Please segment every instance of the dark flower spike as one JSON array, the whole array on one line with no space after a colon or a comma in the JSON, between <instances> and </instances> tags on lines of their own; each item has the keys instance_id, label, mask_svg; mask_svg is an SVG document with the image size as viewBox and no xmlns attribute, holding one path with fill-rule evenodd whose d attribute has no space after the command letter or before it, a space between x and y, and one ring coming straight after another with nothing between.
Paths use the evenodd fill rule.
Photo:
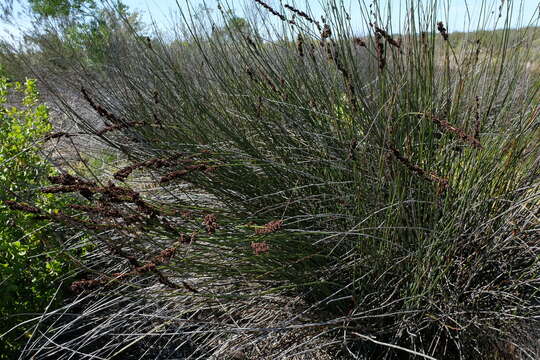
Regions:
<instances>
[{"instance_id":1,"label":"dark flower spike","mask_svg":"<svg viewBox=\"0 0 540 360\"><path fill-rule=\"evenodd\" d=\"M272 14L276 16L282 20L282 21L287 22L292 25L295 25L295 22L293 20L289 20L282 14L277 11L269 5L266 3L260 0L253 0L260 5Z\"/></svg>"},{"instance_id":2,"label":"dark flower spike","mask_svg":"<svg viewBox=\"0 0 540 360\"><path fill-rule=\"evenodd\" d=\"M374 27L377 34L378 32L382 37L386 39L388 43L395 47L400 48L401 46L400 42L394 39L384 30L376 26Z\"/></svg>"},{"instance_id":3,"label":"dark flower spike","mask_svg":"<svg viewBox=\"0 0 540 360\"><path fill-rule=\"evenodd\" d=\"M438 22L437 25L437 29L445 41L447 41L449 37L447 30L445 27L443 22Z\"/></svg>"},{"instance_id":4,"label":"dark flower spike","mask_svg":"<svg viewBox=\"0 0 540 360\"><path fill-rule=\"evenodd\" d=\"M389 145L388 147L392 152L395 158L416 174L430 181L437 183L442 191L449 187L448 180L440 176L433 172L426 171L417 165L413 164L409 159L405 157L393 146Z\"/></svg>"},{"instance_id":5,"label":"dark flower spike","mask_svg":"<svg viewBox=\"0 0 540 360\"><path fill-rule=\"evenodd\" d=\"M10 209L15 210L23 211L28 213L37 214L42 214L42 210L36 207L35 207L23 202L18 202L10 200L5 200L4 202Z\"/></svg>"},{"instance_id":6,"label":"dark flower spike","mask_svg":"<svg viewBox=\"0 0 540 360\"><path fill-rule=\"evenodd\" d=\"M464 141L473 147L478 149L482 149L483 147L478 139L466 133L463 129L455 127L446 121L440 119L436 117L431 117L432 121L442 130L456 135Z\"/></svg>"},{"instance_id":7,"label":"dark flower spike","mask_svg":"<svg viewBox=\"0 0 540 360\"><path fill-rule=\"evenodd\" d=\"M327 24L325 24L323 28L321 33L321 37L322 39L326 39L330 37L331 37L332 33L330 26Z\"/></svg>"},{"instance_id":8,"label":"dark flower spike","mask_svg":"<svg viewBox=\"0 0 540 360\"><path fill-rule=\"evenodd\" d=\"M293 12L300 17L304 18L305 19L309 22L315 25L319 31L321 31L321 27L319 22L312 18L306 13L288 4L284 4L284 7L289 10Z\"/></svg>"},{"instance_id":9,"label":"dark flower spike","mask_svg":"<svg viewBox=\"0 0 540 360\"><path fill-rule=\"evenodd\" d=\"M379 69L382 71L385 68L386 64L386 60L384 50L384 45L382 41L382 36L380 33L376 32L375 37L376 47L376 51L379 65Z\"/></svg>"},{"instance_id":10,"label":"dark flower spike","mask_svg":"<svg viewBox=\"0 0 540 360\"><path fill-rule=\"evenodd\" d=\"M273 220L275 221L271 221L266 224L261 228L258 228L254 231L257 235L273 233L281 229L283 225L283 220Z\"/></svg>"}]
</instances>

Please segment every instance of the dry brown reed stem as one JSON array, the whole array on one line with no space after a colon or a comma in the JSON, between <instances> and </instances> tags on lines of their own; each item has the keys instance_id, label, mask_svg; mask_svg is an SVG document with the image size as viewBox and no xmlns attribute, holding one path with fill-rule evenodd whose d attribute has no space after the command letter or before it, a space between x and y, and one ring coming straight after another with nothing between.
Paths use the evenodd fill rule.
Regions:
<instances>
[{"instance_id":1,"label":"dry brown reed stem","mask_svg":"<svg viewBox=\"0 0 540 360\"><path fill-rule=\"evenodd\" d=\"M401 43L392 38L393 37L384 30L376 26L374 26L375 30L375 32L379 34L391 45L397 48L399 48L401 47Z\"/></svg>"},{"instance_id":2,"label":"dry brown reed stem","mask_svg":"<svg viewBox=\"0 0 540 360\"><path fill-rule=\"evenodd\" d=\"M136 206L139 213L147 215L152 218L154 218L161 214L161 210L150 205L140 198L140 193L139 193L127 188L118 187L109 181L109 185L105 187L97 187L87 191L93 191L92 195L98 193L102 195L99 199L99 202L106 205L99 207L79 207L80 210L87 210L91 213L97 213L103 216L116 217L120 217L124 220L126 224L133 224L142 222L145 219L138 214L129 217L122 214L118 211L110 208L109 204L114 203L132 203ZM160 220L161 225L170 231L175 232L177 231L170 225L166 218Z\"/></svg>"},{"instance_id":3,"label":"dry brown reed stem","mask_svg":"<svg viewBox=\"0 0 540 360\"><path fill-rule=\"evenodd\" d=\"M436 117L432 116L431 119L435 124L437 124L441 131L445 131L456 135L464 141L473 147L478 149L482 149L483 147L478 139L466 133L463 129L453 126L449 123Z\"/></svg>"},{"instance_id":4,"label":"dry brown reed stem","mask_svg":"<svg viewBox=\"0 0 540 360\"><path fill-rule=\"evenodd\" d=\"M86 290L94 290L101 287L106 283L106 279L91 279L89 280L84 280L76 281L71 284L70 289L73 292L77 294L81 293Z\"/></svg>"},{"instance_id":5,"label":"dry brown reed stem","mask_svg":"<svg viewBox=\"0 0 540 360\"><path fill-rule=\"evenodd\" d=\"M120 228L122 227L117 225L111 224L103 224L93 221L84 220L69 216L60 211L56 213L46 214L40 209L36 207L31 206L25 203L21 203L8 200L4 202L13 210L18 210L33 214L39 215L39 219L50 219L59 222L67 223L74 226L83 226L87 229L96 230L107 230Z\"/></svg>"},{"instance_id":6,"label":"dry brown reed stem","mask_svg":"<svg viewBox=\"0 0 540 360\"><path fill-rule=\"evenodd\" d=\"M143 274L147 272L153 272L156 276L159 282L164 285L172 289L179 289L183 287L173 282L167 277L159 270L157 269L157 265L162 264L161 260L169 261L176 251L176 248L171 248L163 251L161 253L158 257L154 257L151 261L141 266L134 268L133 275L139 274ZM191 292L199 293L198 291L186 282L182 280L182 284L184 288ZM164 258L163 254L167 254L168 258Z\"/></svg>"},{"instance_id":7,"label":"dry brown reed stem","mask_svg":"<svg viewBox=\"0 0 540 360\"><path fill-rule=\"evenodd\" d=\"M118 246L109 246L110 251L113 255L117 255L125 259L129 262L131 266L136 267L140 267L141 263L139 262L135 256L129 254L123 250Z\"/></svg>"},{"instance_id":8,"label":"dry brown reed stem","mask_svg":"<svg viewBox=\"0 0 540 360\"><path fill-rule=\"evenodd\" d=\"M70 286L70 290L75 293L80 293L84 291L85 290L92 290L96 289L100 287L105 283L105 279L94 279L90 280L81 280L73 282Z\"/></svg>"},{"instance_id":9,"label":"dry brown reed stem","mask_svg":"<svg viewBox=\"0 0 540 360\"><path fill-rule=\"evenodd\" d=\"M155 217L159 215L160 215L160 210L148 204L138 197L137 199L134 199L133 203L137 206L137 210L140 212L145 214L151 217ZM164 218L163 222L164 221L163 225L170 227L166 224L168 224Z\"/></svg>"},{"instance_id":10,"label":"dry brown reed stem","mask_svg":"<svg viewBox=\"0 0 540 360\"><path fill-rule=\"evenodd\" d=\"M146 273L151 271L155 273L160 283L172 288L178 289L180 286L173 283L158 270L156 269L156 265L167 263L176 252L176 247L168 248L162 251L148 262L142 265L134 256L128 254L119 247L109 247L112 252L128 260L130 264L134 267L134 271L120 276L113 276L117 279L126 277L130 275ZM39 215L60 222L70 224L77 227L82 226L87 229L94 230L103 230L123 228L121 225L101 224L94 221L82 220L65 214L61 212L48 214L44 214L42 210L24 203L7 200L5 202L11 209ZM114 184L110 183L107 187L100 188L93 186L92 191L99 192L126 201L131 201L138 205L140 211L155 214L156 211L143 202L140 198L139 194L130 189L117 188ZM68 174L59 176L51 177L52 182L70 185L60 185L42 189L45 192L70 192L84 188L89 191L90 185L82 179L76 178ZM123 215L118 211L113 209L102 207L95 207L72 204L69 208L112 217L120 217ZM101 279L99 280L83 280L74 282L71 286L71 289L76 292L93 289L105 284L108 279ZM192 287L183 283L184 287L190 291L195 291ZM209 226L218 227L214 220ZM192 235L190 242L193 242L195 235Z\"/></svg>"},{"instance_id":11,"label":"dry brown reed stem","mask_svg":"<svg viewBox=\"0 0 540 360\"><path fill-rule=\"evenodd\" d=\"M263 225L263 227L255 229L255 233L256 235L260 235L272 233L277 231L281 229L283 225L283 220L275 220L267 223L268 224Z\"/></svg>"},{"instance_id":12,"label":"dry brown reed stem","mask_svg":"<svg viewBox=\"0 0 540 360\"><path fill-rule=\"evenodd\" d=\"M192 233L192 234L188 236L187 234L180 234L178 241L179 242L182 244L190 244L194 243L197 237L197 233L195 232Z\"/></svg>"},{"instance_id":13,"label":"dry brown reed stem","mask_svg":"<svg viewBox=\"0 0 540 360\"><path fill-rule=\"evenodd\" d=\"M138 267L136 267L133 271L139 274L143 274L152 271L156 270L156 264L151 262L150 262Z\"/></svg>"},{"instance_id":14,"label":"dry brown reed stem","mask_svg":"<svg viewBox=\"0 0 540 360\"><path fill-rule=\"evenodd\" d=\"M99 187L92 183L80 183L85 181L67 174L61 176L52 178L53 182L55 182L68 185L60 185L45 187L41 189L41 193L68 193L79 192L88 199L93 199L94 195L101 194L100 202L105 203L121 203L130 202L136 205L138 210L141 212L151 216L155 216L159 214L159 210L152 207L142 200L139 193L128 188L119 187L110 181L106 187ZM95 208L96 212L99 208Z\"/></svg>"},{"instance_id":15,"label":"dry brown reed stem","mask_svg":"<svg viewBox=\"0 0 540 360\"><path fill-rule=\"evenodd\" d=\"M79 177L76 177L67 173L66 173L56 176L49 176L48 178L50 182L54 184L65 185L77 185L96 186L95 182L88 181Z\"/></svg>"},{"instance_id":16,"label":"dry brown reed stem","mask_svg":"<svg viewBox=\"0 0 540 360\"><path fill-rule=\"evenodd\" d=\"M116 209L110 208L111 207L99 206L90 206L75 204L69 204L68 207L75 210L84 211L84 212L103 216L104 217L123 217L122 213Z\"/></svg>"},{"instance_id":17,"label":"dry brown reed stem","mask_svg":"<svg viewBox=\"0 0 540 360\"><path fill-rule=\"evenodd\" d=\"M116 180L118 180L124 182L134 170L138 168L139 167L135 164L128 166L117 171L113 176Z\"/></svg>"},{"instance_id":18,"label":"dry brown reed stem","mask_svg":"<svg viewBox=\"0 0 540 360\"><path fill-rule=\"evenodd\" d=\"M107 110L102 106L96 103L90 96L87 90L82 86L81 91L85 99L96 112L102 117L115 124L113 125L106 123L106 127L100 130L95 134L100 135L104 135L104 134L115 130L144 125L144 122L134 121L127 122L119 118L115 115Z\"/></svg>"},{"instance_id":19,"label":"dry brown reed stem","mask_svg":"<svg viewBox=\"0 0 540 360\"><path fill-rule=\"evenodd\" d=\"M69 193L80 192L84 197L88 199L92 199L94 194L98 193L100 188L92 186L83 184L77 184L75 185L59 185L44 187L39 190L43 193L50 194L65 193Z\"/></svg>"},{"instance_id":20,"label":"dry brown reed stem","mask_svg":"<svg viewBox=\"0 0 540 360\"><path fill-rule=\"evenodd\" d=\"M48 214L37 208L24 203L20 203L12 201L6 201L6 204L11 208L15 210L20 210L25 212L40 215L35 219L49 219L79 227L82 226L87 229L96 230L119 229L125 227L115 224L105 224L94 221L83 220L72 216L67 215L60 211ZM82 185L60 185L41 189L42 192L47 193L68 193L76 191L87 192L91 195L98 192L99 188L90 188L86 185ZM106 217L123 217L123 215L117 210L106 207L94 207L75 204L69 204L68 207L77 210L84 211L88 213L97 214ZM62 175L59 177L55 177L62 179ZM126 223L129 223L126 218Z\"/></svg>"},{"instance_id":21,"label":"dry brown reed stem","mask_svg":"<svg viewBox=\"0 0 540 360\"><path fill-rule=\"evenodd\" d=\"M122 121L113 114L108 111L103 107L95 102L94 101L90 96L87 90L83 87L82 86L81 91L81 92L84 98L95 111L102 117L114 123L118 123Z\"/></svg>"},{"instance_id":22,"label":"dry brown reed stem","mask_svg":"<svg viewBox=\"0 0 540 360\"><path fill-rule=\"evenodd\" d=\"M167 174L160 178L159 182L163 184L179 178L183 177L189 173L189 171L185 169L181 169L183 170L178 170Z\"/></svg>"},{"instance_id":23,"label":"dry brown reed stem","mask_svg":"<svg viewBox=\"0 0 540 360\"><path fill-rule=\"evenodd\" d=\"M159 210L151 206L142 200L139 193L130 189L118 187L111 182L110 181L108 186L100 189L100 193L104 196L104 200L115 202L131 202L137 206L138 211L150 216L156 216L160 214Z\"/></svg>"},{"instance_id":24,"label":"dry brown reed stem","mask_svg":"<svg viewBox=\"0 0 540 360\"><path fill-rule=\"evenodd\" d=\"M113 184L109 184L108 186L96 188L96 193L100 193L102 196L101 201L104 202L117 203L134 202L139 199L139 194L130 189L120 188Z\"/></svg>"},{"instance_id":25,"label":"dry brown reed stem","mask_svg":"<svg viewBox=\"0 0 540 360\"><path fill-rule=\"evenodd\" d=\"M36 207L32 206L27 203L22 202L18 202L10 200L5 200L4 203L12 210L16 210L23 211L28 213L37 214L43 214L42 210Z\"/></svg>"},{"instance_id":26,"label":"dry brown reed stem","mask_svg":"<svg viewBox=\"0 0 540 360\"><path fill-rule=\"evenodd\" d=\"M115 130L124 129L137 126L141 126L144 125L144 122L136 121L131 121L123 124L111 125L106 127L100 130L95 134L99 135L103 135L107 133Z\"/></svg>"},{"instance_id":27,"label":"dry brown reed stem","mask_svg":"<svg viewBox=\"0 0 540 360\"><path fill-rule=\"evenodd\" d=\"M269 252L269 247L267 243L266 242L262 242L258 243L252 242L251 245L251 247L256 256L262 254L260 253L265 253Z\"/></svg>"},{"instance_id":28,"label":"dry brown reed stem","mask_svg":"<svg viewBox=\"0 0 540 360\"><path fill-rule=\"evenodd\" d=\"M154 256L154 261L164 264L169 262L172 257L176 254L177 248L175 247L170 247L172 248L168 248L161 251L160 254L155 257Z\"/></svg>"},{"instance_id":29,"label":"dry brown reed stem","mask_svg":"<svg viewBox=\"0 0 540 360\"><path fill-rule=\"evenodd\" d=\"M103 230L120 229L124 226L113 224L105 224L99 223L95 221L79 219L72 216L67 215L62 212L51 214L48 216L55 221L65 223L75 227L83 227L86 229L99 231Z\"/></svg>"},{"instance_id":30,"label":"dry brown reed stem","mask_svg":"<svg viewBox=\"0 0 540 360\"><path fill-rule=\"evenodd\" d=\"M133 164L117 171L113 176L116 179L120 181L125 181L133 171L139 168L160 168L173 165L171 164L173 163L169 160L158 158L152 159Z\"/></svg>"},{"instance_id":31,"label":"dry brown reed stem","mask_svg":"<svg viewBox=\"0 0 540 360\"><path fill-rule=\"evenodd\" d=\"M289 10L293 12L299 16L305 19L310 23L314 24L317 28L320 32L321 31L321 27L319 22L311 17L306 13L288 4L284 4L284 7Z\"/></svg>"},{"instance_id":32,"label":"dry brown reed stem","mask_svg":"<svg viewBox=\"0 0 540 360\"><path fill-rule=\"evenodd\" d=\"M410 160L402 155L396 148L389 144L388 147L391 151L397 160L399 161L416 174L430 181L435 182L440 186L440 190L441 192L445 190L450 186L447 179L440 176L433 172L428 171L423 169L417 165L413 164Z\"/></svg>"},{"instance_id":33,"label":"dry brown reed stem","mask_svg":"<svg viewBox=\"0 0 540 360\"><path fill-rule=\"evenodd\" d=\"M167 174L160 178L159 182L163 184L179 178L181 178L193 172L200 171L207 173L212 171L216 168L203 164L197 164L195 165L189 165L184 168Z\"/></svg>"},{"instance_id":34,"label":"dry brown reed stem","mask_svg":"<svg viewBox=\"0 0 540 360\"><path fill-rule=\"evenodd\" d=\"M276 16L282 20L282 21L287 22L292 25L296 25L296 24L293 20L289 20L282 14L277 11L269 5L266 3L260 0L253 0L260 5L272 14Z\"/></svg>"},{"instance_id":35,"label":"dry brown reed stem","mask_svg":"<svg viewBox=\"0 0 540 360\"><path fill-rule=\"evenodd\" d=\"M447 41L449 38L449 36L446 28L445 27L443 22L442 21L437 23L437 29L445 41Z\"/></svg>"},{"instance_id":36,"label":"dry brown reed stem","mask_svg":"<svg viewBox=\"0 0 540 360\"><path fill-rule=\"evenodd\" d=\"M170 262L170 259L176 254L176 247L171 247L160 252L160 254L154 257L149 261L143 264L141 264L132 256L119 249L115 249L114 252L127 259L134 268L132 271L125 273L117 273L98 279L74 281L69 288L74 292L79 293L85 290L92 290L108 284L113 280L123 280L129 277L140 275L150 272L156 273L159 281L166 286L173 288L178 288L178 286L166 278L162 273L157 270L157 266L163 264Z\"/></svg>"},{"instance_id":37,"label":"dry brown reed stem","mask_svg":"<svg viewBox=\"0 0 540 360\"><path fill-rule=\"evenodd\" d=\"M47 141L58 138L67 137L65 138L74 137L82 134L78 133L75 133L77 134L64 132L59 131L61 132L56 132L49 134L44 137L44 141Z\"/></svg>"},{"instance_id":38,"label":"dry brown reed stem","mask_svg":"<svg viewBox=\"0 0 540 360\"><path fill-rule=\"evenodd\" d=\"M382 35L378 33L375 33L376 52L380 71L384 70L386 64L386 60L384 50L384 45L382 42Z\"/></svg>"}]
</instances>

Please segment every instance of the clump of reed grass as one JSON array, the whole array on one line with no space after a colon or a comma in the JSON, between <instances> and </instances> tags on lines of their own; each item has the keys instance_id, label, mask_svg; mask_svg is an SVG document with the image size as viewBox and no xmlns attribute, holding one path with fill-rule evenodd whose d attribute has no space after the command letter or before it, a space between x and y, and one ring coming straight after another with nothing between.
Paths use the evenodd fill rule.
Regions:
<instances>
[{"instance_id":1,"label":"clump of reed grass","mask_svg":"<svg viewBox=\"0 0 540 360\"><path fill-rule=\"evenodd\" d=\"M150 124L159 112L160 126L118 127L118 136L136 136L138 145L103 139L123 152L129 164L112 175L124 185L101 185L66 179L45 193L87 191L88 199L102 204L71 209L107 217L135 212L138 221L104 229L94 226L104 219L83 222L60 217L55 220L96 232L99 246L116 249L114 254L97 256L85 266L109 275L81 283L81 289L99 288L95 298L85 298L79 321L110 319L99 334L88 328L88 342L77 346L73 339L57 340L57 334L72 331L78 323L52 314L44 319L59 346L49 345L46 335L34 339L27 355L44 354L69 358L66 346L98 358L127 353L130 348L139 356L150 354L133 346L133 333L120 331L134 317L104 303L106 298L119 307L125 297L134 299L129 308L140 314L136 338L156 345L153 335L165 339L169 349L180 349L189 342L192 358L220 357L239 352L249 357L288 358L316 357L320 350L332 358L398 358L481 359L488 353L513 358L533 358L539 347L524 335L538 333L539 262L536 242L539 199L538 90L525 70L529 47L510 53L509 47L528 38L506 27L500 36L478 32L492 56L470 62L460 56L476 49L476 43L458 43L438 17L441 4L408 2L399 41L377 6L361 5L367 35L361 38L350 30L343 7L331 0L320 31L311 32L260 0L254 2L286 25L282 33L252 23L253 39L280 37L281 41L257 41L257 52L246 36L218 37L202 23L190 22L186 13L186 42L178 52L166 44L149 48L130 33L117 38L120 45L133 50L123 57L112 56L108 67L96 70L95 95L90 106L117 126L135 121ZM135 191L128 183L135 170L148 174L153 191ZM97 105L113 98L120 121ZM175 246L175 257L162 262L150 256ZM284 7L317 28L314 18L292 6ZM80 117L81 123L99 136L100 132ZM299 57L298 39L306 53Z\"/></svg>"}]
</instances>

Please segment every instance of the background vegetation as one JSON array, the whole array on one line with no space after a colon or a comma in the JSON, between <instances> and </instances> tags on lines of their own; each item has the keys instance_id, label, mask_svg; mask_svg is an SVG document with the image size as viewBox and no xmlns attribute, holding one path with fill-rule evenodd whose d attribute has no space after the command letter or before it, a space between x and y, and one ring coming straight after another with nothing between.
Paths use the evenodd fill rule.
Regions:
<instances>
[{"instance_id":1,"label":"background vegetation","mask_svg":"<svg viewBox=\"0 0 540 360\"><path fill-rule=\"evenodd\" d=\"M24 83L10 82L5 78L0 78L0 162L2 166L0 176L0 225L0 275L2 290L0 297L0 313L1 319L0 332L4 335L0 344L0 359L14 358L31 334L31 325L27 320L37 317L50 306L55 306L61 301L65 290L58 281L69 269L67 258L62 252L64 237L55 232L56 228L33 212L20 212L21 208L13 205L13 201L21 201L22 209L32 210L29 203L39 206L44 212L54 212L68 204L69 199L36 193L36 189L47 182L47 177L58 173L39 152L39 143L52 129L49 119L48 107L39 103L35 80L28 80ZM9 101L21 101L17 106L9 105Z\"/></svg>"}]
</instances>

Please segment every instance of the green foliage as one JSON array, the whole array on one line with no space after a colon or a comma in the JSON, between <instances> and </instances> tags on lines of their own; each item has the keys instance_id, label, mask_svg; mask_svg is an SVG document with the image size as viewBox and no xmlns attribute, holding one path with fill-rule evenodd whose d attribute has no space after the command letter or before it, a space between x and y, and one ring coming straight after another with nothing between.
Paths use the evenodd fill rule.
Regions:
<instances>
[{"instance_id":1,"label":"green foliage","mask_svg":"<svg viewBox=\"0 0 540 360\"><path fill-rule=\"evenodd\" d=\"M212 32L212 36L214 40L228 40L232 41L237 38L242 37L248 36L253 37L255 33L254 29L248 21L244 18L238 16L230 11L226 13L225 25L221 27L214 27Z\"/></svg>"},{"instance_id":2,"label":"green foliage","mask_svg":"<svg viewBox=\"0 0 540 360\"><path fill-rule=\"evenodd\" d=\"M33 29L30 33L25 34L25 42L29 47L27 56L34 67L41 68L43 63L53 60L51 65L66 69L71 64L81 62L88 65L97 66L104 64L107 60L107 56L114 56L116 51L114 42L116 37L129 31L142 32L143 26L139 13L131 11L123 2L117 2L110 6L90 0L62 1L35 0L29 3L36 18Z\"/></svg>"},{"instance_id":3,"label":"green foliage","mask_svg":"<svg viewBox=\"0 0 540 360\"><path fill-rule=\"evenodd\" d=\"M120 3L115 10L105 9L97 10L87 21L71 23L65 30L65 37L66 45L78 51L84 51L87 59L94 64L105 64L107 56L114 52L114 47L111 43L114 37L126 32L128 32L128 28L138 32L142 30L142 23L137 13L130 13L129 9L124 5Z\"/></svg>"},{"instance_id":4,"label":"green foliage","mask_svg":"<svg viewBox=\"0 0 540 360\"><path fill-rule=\"evenodd\" d=\"M96 2L93 0L29 0L29 3L33 11L37 14L41 16L48 17L63 17L72 15L78 13L85 7L89 7L91 8L96 6Z\"/></svg>"},{"instance_id":5,"label":"green foliage","mask_svg":"<svg viewBox=\"0 0 540 360\"><path fill-rule=\"evenodd\" d=\"M5 77L7 74L7 70L6 72L5 65L1 63L0 64L0 77Z\"/></svg>"},{"instance_id":6,"label":"green foliage","mask_svg":"<svg viewBox=\"0 0 540 360\"><path fill-rule=\"evenodd\" d=\"M51 211L64 203L48 195L36 194L35 189L44 184L47 176L55 174L53 167L37 153L37 142L52 129L48 116L48 107L39 103L35 80L28 80L24 83L8 82L6 78L0 78L0 273L0 340L0 359L5 359L14 354L24 338L18 338L28 329L23 327L6 335L3 334L28 317L16 315L42 312L52 299L56 290L55 280L66 271L67 265L58 253L58 245L48 222L35 220L34 215L11 210L3 203L7 200L33 202L45 209ZM20 106L9 106L8 101L17 100L17 96L22 98Z\"/></svg>"}]
</instances>

